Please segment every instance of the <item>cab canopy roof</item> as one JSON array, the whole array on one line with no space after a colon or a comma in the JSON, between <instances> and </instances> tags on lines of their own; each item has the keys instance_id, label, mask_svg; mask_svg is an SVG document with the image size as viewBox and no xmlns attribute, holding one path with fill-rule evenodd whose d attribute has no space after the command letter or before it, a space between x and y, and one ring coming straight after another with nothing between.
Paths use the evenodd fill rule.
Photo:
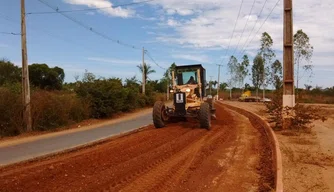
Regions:
<instances>
[{"instance_id":1,"label":"cab canopy roof","mask_svg":"<svg viewBox=\"0 0 334 192\"><path fill-rule=\"evenodd\" d=\"M203 64L194 64L190 65L180 65L176 66L176 69L198 69L205 70L202 65Z\"/></svg>"}]
</instances>

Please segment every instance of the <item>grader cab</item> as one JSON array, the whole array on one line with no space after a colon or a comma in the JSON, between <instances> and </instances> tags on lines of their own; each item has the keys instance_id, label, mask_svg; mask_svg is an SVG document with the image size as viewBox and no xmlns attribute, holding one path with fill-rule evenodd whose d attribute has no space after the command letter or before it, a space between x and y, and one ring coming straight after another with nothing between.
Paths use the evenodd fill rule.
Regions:
<instances>
[{"instance_id":1,"label":"grader cab","mask_svg":"<svg viewBox=\"0 0 334 192\"><path fill-rule=\"evenodd\" d=\"M199 120L200 126L202 128L211 129L211 118L215 116L215 110L213 107L213 97L210 95L206 96L206 72L200 63L196 65L192 65L176 66L175 71L172 71L172 87L170 91L173 95L173 106L171 107L166 106L162 101L157 101L153 108L153 121L156 128L160 128L165 126L167 122L171 119L178 119L195 118Z\"/></svg>"}]
</instances>

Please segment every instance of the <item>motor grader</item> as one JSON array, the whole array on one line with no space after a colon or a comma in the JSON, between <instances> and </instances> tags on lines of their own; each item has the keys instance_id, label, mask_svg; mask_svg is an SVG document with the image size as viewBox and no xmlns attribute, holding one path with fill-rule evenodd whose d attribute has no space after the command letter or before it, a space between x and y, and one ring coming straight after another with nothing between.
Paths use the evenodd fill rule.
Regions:
<instances>
[{"instance_id":1,"label":"motor grader","mask_svg":"<svg viewBox=\"0 0 334 192\"><path fill-rule=\"evenodd\" d=\"M211 118L215 118L215 110L213 106L213 97L210 95L206 95L206 71L200 63L195 65L188 65L176 66L174 71L172 71L172 86L170 91L173 95L173 106L169 107L164 104L164 102L160 101L155 102L153 109L153 120L155 128L161 128L165 126L167 122L171 120L180 119L194 118L198 120L201 128L205 128L209 130L211 127Z\"/></svg>"}]
</instances>

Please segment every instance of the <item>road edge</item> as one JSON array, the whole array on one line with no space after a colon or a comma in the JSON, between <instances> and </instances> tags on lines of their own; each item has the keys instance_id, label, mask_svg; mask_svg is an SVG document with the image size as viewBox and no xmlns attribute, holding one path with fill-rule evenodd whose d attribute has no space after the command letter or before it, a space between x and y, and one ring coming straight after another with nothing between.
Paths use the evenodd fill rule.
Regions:
<instances>
[{"instance_id":1,"label":"road edge","mask_svg":"<svg viewBox=\"0 0 334 192\"><path fill-rule=\"evenodd\" d=\"M2 165L0 165L0 170L4 168L9 168L13 166L15 166L19 164L24 164L29 163L46 160L55 156L73 152L81 150L87 148L93 147L97 145L112 141L116 139L128 136L148 129L151 124L149 124L129 131L121 132L121 133L110 136L108 136L103 138L97 139L88 143L83 144L74 146L69 148L53 152L43 155L25 160L23 160L18 162Z\"/></svg>"},{"instance_id":2,"label":"road edge","mask_svg":"<svg viewBox=\"0 0 334 192\"><path fill-rule=\"evenodd\" d=\"M99 128L103 126L107 126L112 125L126 121L133 118L137 116L142 116L151 113L152 109L150 108L146 108L141 110L127 114L121 117L110 119L103 122L94 123L90 125L86 125L80 128L76 128L68 129L52 132L42 133L38 135L26 136L26 137L9 139L4 141L0 141L0 148L5 147L13 146L16 145L30 142L38 140L50 138L58 136L66 135L67 134L80 132L89 130Z\"/></svg>"},{"instance_id":3,"label":"road edge","mask_svg":"<svg viewBox=\"0 0 334 192\"><path fill-rule=\"evenodd\" d=\"M283 172L282 157L279 145L279 143L274 131L270 127L269 123L260 116L252 112L245 109L233 106L225 103L221 101L217 101L226 107L244 115L249 118L251 117L251 119L256 121L264 128L266 133L268 137L271 142L271 146L273 153L273 167L275 172L276 170L275 179L275 191L278 192L283 192Z\"/></svg>"}]
</instances>

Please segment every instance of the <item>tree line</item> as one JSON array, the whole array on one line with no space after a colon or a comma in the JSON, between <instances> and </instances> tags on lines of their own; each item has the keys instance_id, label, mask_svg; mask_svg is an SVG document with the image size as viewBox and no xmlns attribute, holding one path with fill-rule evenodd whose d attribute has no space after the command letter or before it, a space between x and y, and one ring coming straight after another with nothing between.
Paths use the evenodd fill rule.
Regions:
<instances>
[{"instance_id":1,"label":"tree line","mask_svg":"<svg viewBox=\"0 0 334 192\"><path fill-rule=\"evenodd\" d=\"M33 126L33 130L38 131L50 130L82 121L91 118L109 118L118 113L127 112L143 107L152 106L156 100L164 100L167 86L167 82L164 78L160 80L150 80L149 75L155 72L150 65L144 65L145 71L146 90L145 94L141 94L141 83L135 76L124 80L115 77L109 78L100 77L98 78L92 73L86 70L82 76L75 76L75 82L64 82L65 74L63 69L59 67L49 67L46 63L41 64L35 63L29 66L29 74L31 89L31 110ZM22 115L23 107L21 91L21 68L7 60L3 59L0 62L0 115L0 137L20 134L26 131L22 129L23 122ZM137 66L139 71L143 71L140 66Z\"/></svg>"},{"instance_id":2,"label":"tree line","mask_svg":"<svg viewBox=\"0 0 334 192\"><path fill-rule=\"evenodd\" d=\"M263 97L265 97L265 92L268 86L272 86L276 90L282 89L283 83L283 69L282 64L279 59L276 58L276 54L273 48L274 43L272 38L268 32L263 32L260 41L260 46L256 55L253 60L253 64L250 68L250 63L248 55L244 54L240 63L235 56L231 56L227 65L230 76L227 83L230 88L230 96L231 98L232 87L240 87L243 91L245 88L244 80L249 76L252 83L256 91L256 96L259 95L258 91L262 86L263 93ZM294 35L294 57L295 71L296 93L298 98L298 93L299 83L301 79L307 75L309 79L312 75L313 64L312 66L311 61L313 51L313 47L310 43L310 39L307 34L300 29Z\"/></svg>"}]
</instances>

